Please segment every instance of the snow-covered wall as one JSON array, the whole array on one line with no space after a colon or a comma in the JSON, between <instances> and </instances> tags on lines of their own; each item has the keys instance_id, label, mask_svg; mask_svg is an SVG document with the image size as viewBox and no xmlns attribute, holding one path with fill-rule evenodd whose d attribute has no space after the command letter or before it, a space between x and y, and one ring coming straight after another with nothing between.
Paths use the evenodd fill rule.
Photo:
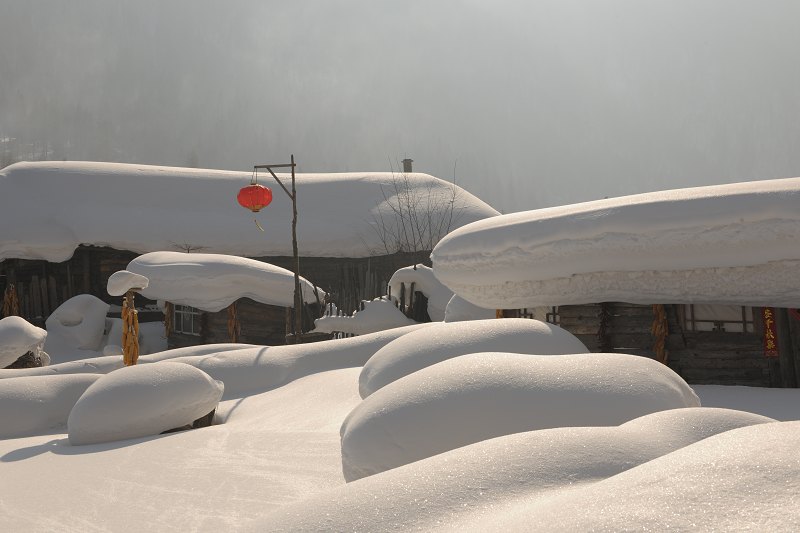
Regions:
<instances>
[{"instance_id":1,"label":"snow-covered wall","mask_svg":"<svg viewBox=\"0 0 800 533\"><path fill-rule=\"evenodd\" d=\"M161 250L195 249L199 251L254 257L292 255L291 236L291 201L271 177L262 176L260 182L273 189L274 202L255 216L265 231L260 231L253 222L254 214L238 205L236 198L239 189L250 182L251 173L127 164L86 162L38 162L13 164L0 172L0 258L42 259L58 262L68 259L79 244L106 246L142 253ZM300 255L327 257L364 257L384 248L378 230L379 220L391 221L398 199L394 185L401 175L389 173L350 173L346 174L297 174L298 242ZM412 173L403 182L428 205L440 210L449 208L454 186L427 174ZM456 185L453 227L496 215L498 211Z\"/></svg>"},{"instance_id":2,"label":"snow-covered wall","mask_svg":"<svg viewBox=\"0 0 800 533\"><path fill-rule=\"evenodd\" d=\"M657 192L504 215L473 223L449 233L434 249L432 257L435 275L457 294L472 303L487 308L515 308L611 301L638 303L704 303L792 307L800 306L800 208L800 177Z\"/></svg>"}]
</instances>

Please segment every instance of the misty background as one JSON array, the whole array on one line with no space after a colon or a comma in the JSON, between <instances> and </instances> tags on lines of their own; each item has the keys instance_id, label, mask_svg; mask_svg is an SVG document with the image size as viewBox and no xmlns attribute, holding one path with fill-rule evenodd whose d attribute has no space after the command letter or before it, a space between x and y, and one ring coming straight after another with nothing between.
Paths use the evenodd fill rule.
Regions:
<instances>
[{"instance_id":1,"label":"misty background","mask_svg":"<svg viewBox=\"0 0 800 533\"><path fill-rule=\"evenodd\" d=\"M396 171L405 156L414 159L414 169L456 182L502 211L509 212L659 189L800 175L800 2L793 0L420 0L236 1L74 0L70 1L0 0L0 143L1 167L17 159L96 160L246 170L258 163L284 163L294 152L301 172Z\"/></svg>"}]
</instances>

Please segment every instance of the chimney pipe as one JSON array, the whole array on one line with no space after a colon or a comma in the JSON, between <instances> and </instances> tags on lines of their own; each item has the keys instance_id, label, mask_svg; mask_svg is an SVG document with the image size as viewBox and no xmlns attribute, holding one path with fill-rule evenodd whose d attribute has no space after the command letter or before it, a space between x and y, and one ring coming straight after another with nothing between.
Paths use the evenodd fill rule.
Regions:
<instances>
[{"instance_id":1,"label":"chimney pipe","mask_svg":"<svg viewBox=\"0 0 800 533\"><path fill-rule=\"evenodd\" d=\"M406 173L411 173L413 172L412 167L413 160L408 158L402 160L403 166L403 172Z\"/></svg>"}]
</instances>

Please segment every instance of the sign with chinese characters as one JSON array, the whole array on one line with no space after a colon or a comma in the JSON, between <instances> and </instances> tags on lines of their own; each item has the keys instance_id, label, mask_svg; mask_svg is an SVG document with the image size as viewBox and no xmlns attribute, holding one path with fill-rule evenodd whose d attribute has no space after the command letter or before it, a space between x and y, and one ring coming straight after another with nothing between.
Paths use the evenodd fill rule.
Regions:
<instances>
[{"instance_id":1,"label":"sign with chinese characters","mask_svg":"<svg viewBox=\"0 0 800 533\"><path fill-rule=\"evenodd\" d=\"M777 329L775 321L775 309L770 307L765 307L763 310L764 334L764 348L766 357L778 357L779 355L777 340Z\"/></svg>"}]
</instances>

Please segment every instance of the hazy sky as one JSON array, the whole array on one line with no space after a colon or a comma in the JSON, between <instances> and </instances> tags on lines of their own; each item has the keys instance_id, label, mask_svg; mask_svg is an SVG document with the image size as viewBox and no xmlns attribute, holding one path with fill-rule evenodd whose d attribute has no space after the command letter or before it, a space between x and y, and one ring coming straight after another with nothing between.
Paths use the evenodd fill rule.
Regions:
<instances>
[{"instance_id":1,"label":"hazy sky","mask_svg":"<svg viewBox=\"0 0 800 533\"><path fill-rule=\"evenodd\" d=\"M249 170L254 163L283 162L294 152L302 171L390 170L404 156L415 159L414 169L452 180L454 172L458 183L505 212L665 188L800 175L800 0L498 0L226 1L0 0L0 137L51 143L60 158L185 165L194 158L201 167Z\"/></svg>"}]
</instances>

